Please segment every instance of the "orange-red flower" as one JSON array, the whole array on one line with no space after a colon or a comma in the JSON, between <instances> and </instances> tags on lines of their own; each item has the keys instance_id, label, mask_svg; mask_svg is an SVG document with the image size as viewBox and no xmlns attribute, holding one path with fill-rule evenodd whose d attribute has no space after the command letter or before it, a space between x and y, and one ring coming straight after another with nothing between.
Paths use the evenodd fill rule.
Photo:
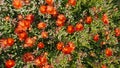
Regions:
<instances>
[{"instance_id":1,"label":"orange-red flower","mask_svg":"<svg viewBox=\"0 0 120 68\"><path fill-rule=\"evenodd\" d=\"M102 20L105 25L109 24L108 16L105 14L103 14L102 19Z\"/></svg>"},{"instance_id":2,"label":"orange-red flower","mask_svg":"<svg viewBox=\"0 0 120 68\"><path fill-rule=\"evenodd\" d=\"M58 19L56 22L56 26L60 26L58 27L64 26L65 23L62 21Z\"/></svg>"},{"instance_id":3,"label":"orange-red flower","mask_svg":"<svg viewBox=\"0 0 120 68\"><path fill-rule=\"evenodd\" d=\"M5 48L7 45L7 39L0 39L0 42L1 46L0 47Z\"/></svg>"},{"instance_id":4,"label":"orange-red flower","mask_svg":"<svg viewBox=\"0 0 120 68\"><path fill-rule=\"evenodd\" d=\"M76 0L68 0L68 3L73 6L77 5L76 4Z\"/></svg>"},{"instance_id":5,"label":"orange-red flower","mask_svg":"<svg viewBox=\"0 0 120 68\"><path fill-rule=\"evenodd\" d=\"M12 0L12 4L15 9L19 9L22 8L23 5L22 0Z\"/></svg>"},{"instance_id":6,"label":"orange-red flower","mask_svg":"<svg viewBox=\"0 0 120 68\"><path fill-rule=\"evenodd\" d=\"M97 33L94 37L93 35L93 39L96 43L99 39L99 35Z\"/></svg>"},{"instance_id":7,"label":"orange-red flower","mask_svg":"<svg viewBox=\"0 0 120 68\"><path fill-rule=\"evenodd\" d=\"M75 44L72 42L68 42L67 44L71 49L72 52L75 48Z\"/></svg>"},{"instance_id":8,"label":"orange-red flower","mask_svg":"<svg viewBox=\"0 0 120 68\"><path fill-rule=\"evenodd\" d=\"M41 7L40 5L39 12L41 12L43 14L47 13L46 8L47 10L47 6L43 5Z\"/></svg>"},{"instance_id":9,"label":"orange-red flower","mask_svg":"<svg viewBox=\"0 0 120 68\"><path fill-rule=\"evenodd\" d=\"M66 46L62 49L62 52L65 54L70 54L74 51L75 47L74 43L72 42L68 42Z\"/></svg>"},{"instance_id":10,"label":"orange-red flower","mask_svg":"<svg viewBox=\"0 0 120 68\"><path fill-rule=\"evenodd\" d=\"M49 5L48 5L46 10L48 14L52 14L54 10L54 7Z\"/></svg>"},{"instance_id":11,"label":"orange-red flower","mask_svg":"<svg viewBox=\"0 0 120 68\"><path fill-rule=\"evenodd\" d=\"M55 0L45 0L45 2L49 5L53 5L54 1Z\"/></svg>"},{"instance_id":12,"label":"orange-red flower","mask_svg":"<svg viewBox=\"0 0 120 68\"><path fill-rule=\"evenodd\" d=\"M25 39L25 42L24 47L32 47L34 44L35 40L32 38L29 37Z\"/></svg>"},{"instance_id":13,"label":"orange-red flower","mask_svg":"<svg viewBox=\"0 0 120 68\"><path fill-rule=\"evenodd\" d=\"M77 23L75 27L76 32L77 31L80 31L84 29L84 27L81 23Z\"/></svg>"},{"instance_id":14,"label":"orange-red flower","mask_svg":"<svg viewBox=\"0 0 120 68\"><path fill-rule=\"evenodd\" d=\"M7 68L13 68L11 67L15 66L15 61L11 59L7 60L6 59L5 66Z\"/></svg>"},{"instance_id":15,"label":"orange-red flower","mask_svg":"<svg viewBox=\"0 0 120 68\"><path fill-rule=\"evenodd\" d=\"M57 18L59 19L57 20L61 20L63 22L67 21L66 20L66 19L65 15L61 14L59 14Z\"/></svg>"},{"instance_id":16,"label":"orange-red flower","mask_svg":"<svg viewBox=\"0 0 120 68\"><path fill-rule=\"evenodd\" d=\"M24 54L23 57L22 57L24 62L29 62L34 60L34 55L31 53L28 52Z\"/></svg>"},{"instance_id":17,"label":"orange-red flower","mask_svg":"<svg viewBox=\"0 0 120 68\"><path fill-rule=\"evenodd\" d=\"M24 20L22 20L18 22L18 24L17 28L21 30L22 31L26 31L27 29L26 23L25 22L27 21Z\"/></svg>"},{"instance_id":18,"label":"orange-red flower","mask_svg":"<svg viewBox=\"0 0 120 68\"><path fill-rule=\"evenodd\" d=\"M44 38L48 38L48 32L44 31L41 32L41 37Z\"/></svg>"},{"instance_id":19,"label":"orange-red flower","mask_svg":"<svg viewBox=\"0 0 120 68\"><path fill-rule=\"evenodd\" d=\"M31 23L29 20L20 20L18 23L18 25L15 29L15 33L19 34L21 32L25 31L30 27Z\"/></svg>"},{"instance_id":20,"label":"orange-red flower","mask_svg":"<svg viewBox=\"0 0 120 68\"><path fill-rule=\"evenodd\" d=\"M44 66L47 62L47 58L43 56L38 56L35 60L34 62L36 66Z\"/></svg>"},{"instance_id":21,"label":"orange-red flower","mask_svg":"<svg viewBox=\"0 0 120 68\"><path fill-rule=\"evenodd\" d=\"M120 36L120 28L115 28L114 32L115 30L115 35L116 37Z\"/></svg>"},{"instance_id":22,"label":"orange-red flower","mask_svg":"<svg viewBox=\"0 0 120 68\"><path fill-rule=\"evenodd\" d=\"M86 19L86 23L89 24L91 24L92 20L92 17L90 16L89 15Z\"/></svg>"},{"instance_id":23,"label":"orange-red flower","mask_svg":"<svg viewBox=\"0 0 120 68\"><path fill-rule=\"evenodd\" d=\"M45 24L47 23L41 22L39 24L38 22L37 28L40 29L45 29L47 25Z\"/></svg>"},{"instance_id":24,"label":"orange-red flower","mask_svg":"<svg viewBox=\"0 0 120 68\"><path fill-rule=\"evenodd\" d=\"M18 34L18 36L19 40L22 41L26 39L28 37L27 32L24 31Z\"/></svg>"},{"instance_id":25,"label":"orange-red flower","mask_svg":"<svg viewBox=\"0 0 120 68\"><path fill-rule=\"evenodd\" d=\"M43 47L44 49L44 45L45 46L43 42L39 42L38 45L38 47L42 49Z\"/></svg>"},{"instance_id":26,"label":"orange-red flower","mask_svg":"<svg viewBox=\"0 0 120 68\"><path fill-rule=\"evenodd\" d=\"M68 27L67 25L67 32L70 34L74 33L74 26L73 25L69 25Z\"/></svg>"},{"instance_id":27,"label":"orange-red flower","mask_svg":"<svg viewBox=\"0 0 120 68\"><path fill-rule=\"evenodd\" d=\"M57 44L57 48L58 50L62 50L62 49L64 45L64 43L62 42L58 42Z\"/></svg>"},{"instance_id":28,"label":"orange-red flower","mask_svg":"<svg viewBox=\"0 0 120 68\"><path fill-rule=\"evenodd\" d=\"M108 57L112 56L113 52L112 49L108 48L105 50L106 57L107 56Z\"/></svg>"},{"instance_id":29,"label":"orange-red flower","mask_svg":"<svg viewBox=\"0 0 120 68\"><path fill-rule=\"evenodd\" d=\"M27 15L26 15L25 19L29 21L30 21L31 24L34 20L34 15L33 14L29 14Z\"/></svg>"},{"instance_id":30,"label":"orange-red flower","mask_svg":"<svg viewBox=\"0 0 120 68\"><path fill-rule=\"evenodd\" d=\"M56 9L57 8L54 8L52 13L53 17L56 17L58 13Z\"/></svg>"},{"instance_id":31,"label":"orange-red flower","mask_svg":"<svg viewBox=\"0 0 120 68\"><path fill-rule=\"evenodd\" d=\"M65 46L62 50L63 53L66 54L71 54L71 51L69 47L67 46Z\"/></svg>"},{"instance_id":32,"label":"orange-red flower","mask_svg":"<svg viewBox=\"0 0 120 68\"><path fill-rule=\"evenodd\" d=\"M7 38L7 44L8 46L12 46L14 43L14 39L12 38Z\"/></svg>"}]
</instances>

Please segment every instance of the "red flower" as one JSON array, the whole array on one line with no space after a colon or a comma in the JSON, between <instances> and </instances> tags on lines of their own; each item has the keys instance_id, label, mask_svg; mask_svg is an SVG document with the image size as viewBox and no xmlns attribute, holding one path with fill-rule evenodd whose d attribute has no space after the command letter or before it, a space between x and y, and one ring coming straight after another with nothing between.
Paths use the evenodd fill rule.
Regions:
<instances>
[{"instance_id":1,"label":"red flower","mask_svg":"<svg viewBox=\"0 0 120 68\"><path fill-rule=\"evenodd\" d=\"M71 50L72 52L75 48L75 46L73 42L68 42L67 44Z\"/></svg>"},{"instance_id":2,"label":"red flower","mask_svg":"<svg viewBox=\"0 0 120 68\"><path fill-rule=\"evenodd\" d=\"M14 8L18 9L22 8L23 4L22 5L22 0L12 0L12 4Z\"/></svg>"},{"instance_id":3,"label":"red flower","mask_svg":"<svg viewBox=\"0 0 120 68\"><path fill-rule=\"evenodd\" d=\"M66 54L70 54L71 52L70 48L67 46L65 46L62 50L63 53Z\"/></svg>"},{"instance_id":4,"label":"red flower","mask_svg":"<svg viewBox=\"0 0 120 68\"><path fill-rule=\"evenodd\" d=\"M80 31L84 29L84 27L81 23L77 23L75 27L76 32L77 31Z\"/></svg>"},{"instance_id":5,"label":"red flower","mask_svg":"<svg viewBox=\"0 0 120 68\"><path fill-rule=\"evenodd\" d=\"M18 23L18 25L15 29L15 33L18 34L24 31L25 31L30 27L31 23L29 20L20 20Z\"/></svg>"},{"instance_id":6,"label":"red flower","mask_svg":"<svg viewBox=\"0 0 120 68\"><path fill-rule=\"evenodd\" d=\"M15 66L15 61L10 59L5 62L5 66L8 68L13 68L11 67Z\"/></svg>"},{"instance_id":7,"label":"red flower","mask_svg":"<svg viewBox=\"0 0 120 68\"><path fill-rule=\"evenodd\" d=\"M43 56L38 56L35 60L34 62L36 66L44 66L47 62L47 58Z\"/></svg>"},{"instance_id":8,"label":"red flower","mask_svg":"<svg viewBox=\"0 0 120 68\"><path fill-rule=\"evenodd\" d=\"M24 18L29 21L31 22L29 23L32 23L34 19L34 15L33 14L29 14Z\"/></svg>"},{"instance_id":9,"label":"red flower","mask_svg":"<svg viewBox=\"0 0 120 68\"><path fill-rule=\"evenodd\" d=\"M25 62L29 62L34 60L34 55L33 54L28 52L29 53L25 53L22 58L23 58L24 63Z\"/></svg>"},{"instance_id":10,"label":"red flower","mask_svg":"<svg viewBox=\"0 0 120 68\"><path fill-rule=\"evenodd\" d=\"M45 2L49 5L53 5L53 0L45 0Z\"/></svg>"},{"instance_id":11,"label":"red flower","mask_svg":"<svg viewBox=\"0 0 120 68\"><path fill-rule=\"evenodd\" d=\"M76 4L76 0L68 0L68 3L73 6L77 5Z\"/></svg>"},{"instance_id":12,"label":"red flower","mask_svg":"<svg viewBox=\"0 0 120 68\"><path fill-rule=\"evenodd\" d=\"M22 20L18 22L17 30L18 28L20 32L21 31L26 31L28 27L29 26L25 24L27 23L31 24L25 20Z\"/></svg>"},{"instance_id":13,"label":"red flower","mask_svg":"<svg viewBox=\"0 0 120 68\"><path fill-rule=\"evenodd\" d=\"M62 42L58 42L57 44L57 48L58 50L62 50L62 49L64 45L64 43Z\"/></svg>"},{"instance_id":14,"label":"red flower","mask_svg":"<svg viewBox=\"0 0 120 68\"><path fill-rule=\"evenodd\" d=\"M102 19L102 20L105 25L109 24L108 16L105 14L103 14Z\"/></svg>"},{"instance_id":15,"label":"red flower","mask_svg":"<svg viewBox=\"0 0 120 68\"><path fill-rule=\"evenodd\" d=\"M107 48L105 51L106 56L108 57L112 56L113 53L112 50L113 49Z\"/></svg>"},{"instance_id":16,"label":"red flower","mask_svg":"<svg viewBox=\"0 0 120 68\"><path fill-rule=\"evenodd\" d=\"M58 19L56 22L56 26L60 26L58 27L64 26L64 22Z\"/></svg>"},{"instance_id":17,"label":"red flower","mask_svg":"<svg viewBox=\"0 0 120 68\"><path fill-rule=\"evenodd\" d=\"M40 5L39 12L41 12L43 14L47 13L46 9L48 8L44 5L42 5L41 7Z\"/></svg>"},{"instance_id":18,"label":"red flower","mask_svg":"<svg viewBox=\"0 0 120 68\"><path fill-rule=\"evenodd\" d=\"M116 37L120 36L120 29L119 28L115 28L115 35Z\"/></svg>"},{"instance_id":19,"label":"red flower","mask_svg":"<svg viewBox=\"0 0 120 68\"><path fill-rule=\"evenodd\" d=\"M22 41L26 39L28 37L27 32L24 32L24 31L18 34L18 36L20 41Z\"/></svg>"},{"instance_id":20,"label":"red flower","mask_svg":"<svg viewBox=\"0 0 120 68\"><path fill-rule=\"evenodd\" d=\"M34 44L35 40L32 38L26 38L25 42L24 47L32 47Z\"/></svg>"},{"instance_id":21,"label":"red flower","mask_svg":"<svg viewBox=\"0 0 120 68\"><path fill-rule=\"evenodd\" d=\"M45 46L43 42L39 42L38 45L38 47L42 49L43 47L44 49L44 45Z\"/></svg>"},{"instance_id":22,"label":"red flower","mask_svg":"<svg viewBox=\"0 0 120 68\"><path fill-rule=\"evenodd\" d=\"M23 32L23 30L18 27L16 27L14 31L17 35L18 34L21 32Z\"/></svg>"},{"instance_id":23,"label":"red flower","mask_svg":"<svg viewBox=\"0 0 120 68\"><path fill-rule=\"evenodd\" d=\"M47 25L45 24L47 23L41 22L39 24L38 22L37 28L40 29L45 29Z\"/></svg>"},{"instance_id":24,"label":"red flower","mask_svg":"<svg viewBox=\"0 0 120 68\"><path fill-rule=\"evenodd\" d=\"M41 33L41 37L44 38L48 38L48 32L44 31L42 32Z\"/></svg>"},{"instance_id":25,"label":"red flower","mask_svg":"<svg viewBox=\"0 0 120 68\"><path fill-rule=\"evenodd\" d=\"M74 51L75 47L74 43L72 42L68 42L68 43L62 50L63 53L66 54L70 54Z\"/></svg>"},{"instance_id":26,"label":"red flower","mask_svg":"<svg viewBox=\"0 0 120 68\"><path fill-rule=\"evenodd\" d=\"M92 20L92 17L90 16L89 15L86 19L86 23L89 24L91 24Z\"/></svg>"},{"instance_id":27,"label":"red flower","mask_svg":"<svg viewBox=\"0 0 120 68\"><path fill-rule=\"evenodd\" d=\"M0 39L0 43L2 48L5 48L7 45L7 39Z\"/></svg>"},{"instance_id":28,"label":"red flower","mask_svg":"<svg viewBox=\"0 0 120 68\"><path fill-rule=\"evenodd\" d=\"M31 23L31 21L29 20L24 20L25 25L28 29L30 27Z\"/></svg>"},{"instance_id":29,"label":"red flower","mask_svg":"<svg viewBox=\"0 0 120 68\"><path fill-rule=\"evenodd\" d=\"M48 14L52 14L54 10L54 7L52 6L47 6L47 9L46 10Z\"/></svg>"},{"instance_id":30,"label":"red flower","mask_svg":"<svg viewBox=\"0 0 120 68\"><path fill-rule=\"evenodd\" d=\"M93 39L96 43L99 39L99 35L97 33L93 38Z\"/></svg>"},{"instance_id":31,"label":"red flower","mask_svg":"<svg viewBox=\"0 0 120 68\"><path fill-rule=\"evenodd\" d=\"M69 25L67 28L67 32L70 34L74 33L74 26L73 25Z\"/></svg>"},{"instance_id":32,"label":"red flower","mask_svg":"<svg viewBox=\"0 0 120 68\"><path fill-rule=\"evenodd\" d=\"M54 8L52 13L53 17L56 17L58 13L56 9Z\"/></svg>"},{"instance_id":33,"label":"red flower","mask_svg":"<svg viewBox=\"0 0 120 68\"><path fill-rule=\"evenodd\" d=\"M65 15L61 14L59 14L57 18L59 19L57 20L61 20L63 22L67 21L66 20L66 19Z\"/></svg>"},{"instance_id":34,"label":"red flower","mask_svg":"<svg viewBox=\"0 0 120 68\"><path fill-rule=\"evenodd\" d=\"M12 38L8 38L7 40L7 44L8 46L12 46L14 43L14 39Z\"/></svg>"}]
</instances>

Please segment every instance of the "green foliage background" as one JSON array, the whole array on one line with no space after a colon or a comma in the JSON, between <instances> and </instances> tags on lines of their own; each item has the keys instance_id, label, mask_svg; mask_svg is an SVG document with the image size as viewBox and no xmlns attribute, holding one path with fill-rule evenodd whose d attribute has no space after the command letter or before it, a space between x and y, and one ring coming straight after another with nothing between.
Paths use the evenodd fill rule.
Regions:
<instances>
[{"instance_id":1,"label":"green foliage background","mask_svg":"<svg viewBox=\"0 0 120 68\"><path fill-rule=\"evenodd\" d=\"M48 57L49 63L54 65L55 68L100 68L102 64L106 64L108 67L109 68L119 68L120 66L120 41L116 41L119 40L120 40L120 37L115 37L114 29L117 27L120 27L120 1L118 0L77 0L77 3L75 7L69 6L67 9L65 6L67 2L67 0L53 0L55 1L55 5L59 13L63 13L67 18L67 20L66 25L58 32L60 33L55 33L56 31L56 27L55 23L56 19L52 17L48 14L44 15L38 12L40 6L46 2L43 0L31 0L29 5L26 5L22 7L22 9L17 10L13 8L12 4L12 0L4 0L4 2L1 6L0 4L0 38L6 38L11 37L15 39L15 44L11 47L7 49L4 49L0 48L0 68L4 68L4 61L10 58L14 59L15 60L17 64L16 64L15 68L23 68L25 65L32 66L27 68L34 68L34 65L31 63L27 63L27 64L22 61L21 57L24 53L29 52L34 52L36 49L38 53L34 54L35 56L39 55L44 52L48 52ZM37 36L38 38L33 48L23 48L22 44L25 42L22 42L18 41L17 35L14 32L14 30L16 26L17 19L16 19L18 14L22 14L24 16L31 13L35 15L35 19L32 25L31 24L32 30L28 32L29 37ZM64 55L59 51L56 48L56 43L64 40L64 44L65 43L69 41L73 41L75 43L76 47L75 51L72 54L68 55ZM84 25L84 30L79 32L75 32L74 34L68 34L66 31L66 26L70 24L75 25L80 19L84 20L82 22ZM41 31L37 29L37 23L41 22L40 21L46 22L48 26L46 30L49 34L49 38L47 39L42 39L39 33L41 32ZM103 23L101 20L102 14L105 13L108 15L110 23L107 26L103 24ZM106 57L104 52L106 48L112 48L113 52L113 56L109 57ZM86 24L85 23L85 17L89 15L92 16L93 20L93 21L90 25ZM43 49L37 49L37 45L38 41L43 41L45 44L45 48ZM93 39L93 35L98 33L100 35L100 39L98 42L94 42ZM110 39L108 40L106 40L105 36L105 32L106 30L110 31L109 35ZM4 18L6 16L10 16L10 21L5 21ZM104 42L108 43L101 47L100 43L103 41L106 41ZM92 9L92 7L96 7L97 8L97 12L95 13L94 12ZM68 61L68 57L72 57L72 61ZM56 64L56 59L60 59L59 61L61 62L57 63ZM95 14L96 14L98 15L98 19L95 18ZM91 53L94 53L95 56L91 56ZM12 56L11 57L8 55L12 54ZM101 11L99 11L99 8L101 8Z\"/></svg>"}]
</instances>

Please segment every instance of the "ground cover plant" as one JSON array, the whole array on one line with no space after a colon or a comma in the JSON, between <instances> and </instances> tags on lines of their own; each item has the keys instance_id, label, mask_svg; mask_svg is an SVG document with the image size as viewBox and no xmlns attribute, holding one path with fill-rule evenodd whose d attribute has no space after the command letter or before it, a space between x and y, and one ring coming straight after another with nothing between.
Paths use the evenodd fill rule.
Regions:
<instances>
[{"instance_id":1,"label":"ground cover plant","mask_svg":"<svg viewBox=\"0 0 120 68\"><path fill-rule=\"evenodd\" d=\"M118 0L0 0L0 68L120 68L120 1Z\"/></svg>"}]
</instances>

